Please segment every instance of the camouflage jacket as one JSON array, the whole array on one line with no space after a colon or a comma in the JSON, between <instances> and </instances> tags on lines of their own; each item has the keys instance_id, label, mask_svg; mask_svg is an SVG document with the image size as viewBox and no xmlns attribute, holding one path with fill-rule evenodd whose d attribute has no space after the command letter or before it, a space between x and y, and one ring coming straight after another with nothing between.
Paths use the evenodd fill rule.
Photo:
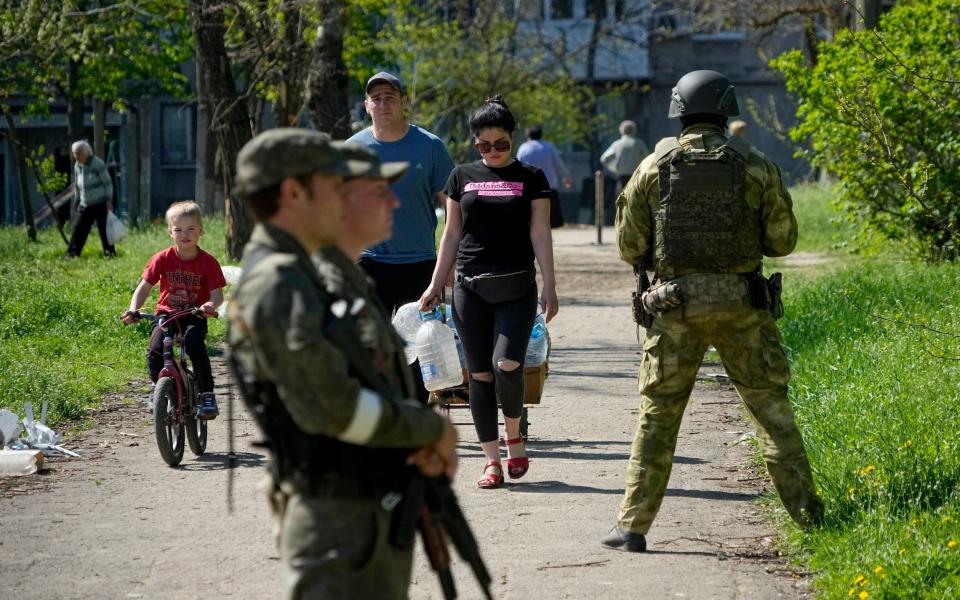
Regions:
<instances>
[{"instance_id":1,"label":"camouflage jacket","mask_svg":"<svg viewBox=\"0 0 960 600\"><path fill-rule=\"evenodd\" d=\"M638 265L649 270L653 269L653 248L656 236L654 215L660 202L657 154L651 154L644 159L617 199L615 224L618 247L622 260L632 265ZM792 200L783 182L779 168L753 147L747 161L746 186L746 202L760 214L763 255L774 257L787 255L795 248L797 237L797 224L792 208ZM720 127L709 125L694 125L684 130L679 138L682 147L686 150L712 150L723 145L726 139ZM750 264L738 265L732 272L745 273L753 271L762 265L760 260Z\"/></svg>"},{"instance_id":2,"label":"camouflage jacket","mask_svg":"<svg viewBox=\"0 0 960 600\"><path fill-rule=\"evenodd\" d=\"M417 448L435 442L442 433L442 417L411 399L389 398L363 386L352 374L350 366L342 351L329 340L328 328L333 320L348 319L353 337L369 354L377 370L390 382L389 389L398 389L401 375L389 365L402 361L400 343L381 310L364 296L370 296L363 274L338 249L326 249L312 259L293 237L276 228L261 224L256 227L245 250L245 258L266 248L266 255L245 271L231 299L229 343L243 370L275 385L278 395L297 426L304 432L364 446Z\"/></svg>"}]
</instances>

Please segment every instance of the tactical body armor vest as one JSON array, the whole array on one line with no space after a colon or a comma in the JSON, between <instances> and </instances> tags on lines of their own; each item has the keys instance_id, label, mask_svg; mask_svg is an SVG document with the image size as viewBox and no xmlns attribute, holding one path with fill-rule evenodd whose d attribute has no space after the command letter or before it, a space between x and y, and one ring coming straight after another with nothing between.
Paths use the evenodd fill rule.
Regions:
<instances>
[{"instance_id":1,"label":"tactical body armor vest","mask_svg":"<svg viewBox=\"0 0 960 600\"><path fill-rule=\"evenodd\" d=\"M658 168L660 201L655 215L654 268L660 279L669 279L689 273L732 273L734 267L762 259L762 252L759 211L750 207L746 200L746 163L750 150L748 143L733 137L722 146L708 151L685 150L677 138L665 138L658 143L655 150Z\"/></svg>"}]
</instances>

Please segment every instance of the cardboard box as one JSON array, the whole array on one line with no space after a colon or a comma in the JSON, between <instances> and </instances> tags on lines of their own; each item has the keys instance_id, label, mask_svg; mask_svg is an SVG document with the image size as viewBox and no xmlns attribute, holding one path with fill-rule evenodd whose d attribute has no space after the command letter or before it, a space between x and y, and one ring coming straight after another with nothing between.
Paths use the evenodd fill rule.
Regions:
<instances>
[{"instance_id":1,"label":"cardboard box","mask_svg":"<svg viewBox=\"0 0 960 600\"><path fill-rule=\"evenodd\" d=\"M523 404L540 404L544 383L549 371L548 365L546 362L538 367L524 367L524 395ZM452 388L431 392L429 404L468 404L469 400L468 384L469 372L463 369L464 383L460 386Z\"/></svg>"}]
</instances>

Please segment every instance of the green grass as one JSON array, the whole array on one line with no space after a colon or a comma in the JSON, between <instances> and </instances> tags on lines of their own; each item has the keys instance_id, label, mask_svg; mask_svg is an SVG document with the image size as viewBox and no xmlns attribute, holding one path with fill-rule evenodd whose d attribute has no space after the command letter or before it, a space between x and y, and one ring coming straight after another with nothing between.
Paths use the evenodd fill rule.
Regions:
<instances>
[{"instance_id":1,"label":"green grass","mask_svg":"<svg viewBox=\"0 0 960 600\"><path fill-rule=\"evenodd\" d=\"M892 251L869 258L832 253L853 230L832 223L828 189L808 188L793 191L801 235L798 249L831 254L831 264L805 270L802 277L791 277L785 289L787 314L780 323L793 370L791 395L826 509L826 526L805 535L789 524L786 545L791 553L814 572L816 589L822 598L894 598L960 598L960 318L960 265L928 265L898 261Z\"/></svg>"},{"instance_id":2,"label":"green grass","mask_svg":"<svg viewBox=\"0 0 960 600\"><path fill-rule=\"evenodd\" d=\"M818 574L817 585L826 598L848 597L849 590L869 592L870 597L925 598L960 597L960 439L960 293L960 268L956 265L929 265L873 261L802 283L788 294L789 316L781 323L795 374L790 389L819 487L827 509L825 528L805 536L795 531L791 544ZM853 585L860 575L869 581Z\"/></svg>"},{"instance_id":3,"label":"green grass","mask_svg":"<svg viewBox=\"0 0 960 600\"><path fill-rule=\"evenodd\" d=\"M790 192L794 203L794 211L797 217L799 232L798 243L795 251L823 253L843 249L853 236L852 225L841 219L839 214L829 205L833 195L829 187L816 184L805 184L791 188Z\"/></svg>"},{"instance_id":4,"label":"green grass","mask_svg":"<svg viewBox=\"0 0 960 600\"><path fill-rule=\"evenodd\" d=\"M88 240L82 258L68 261L61 259L66 246L54 229L40 230L38 243L29 243L22 229L15 227L0 227L0 406L21 414L23 402L30 399L38 411L43 400L49 400L48 425L83 418L86 407L96 405L104 393L118 390L130 381L147 379L144 355L150 326L145 322L125 328L117 318L128 306L130 297L150 256L171 243L164 225L152 224L131 231L118 245L118 256L112 260L100 257L100 241L95 231ZM223 219L205 219L206 232L201 241L202 247L219 258L225 256ZM223 339L224 323L213 321L207 344ZM152 308L157 296L156 288L145 307Z\"/></svg>"}]
</instances>

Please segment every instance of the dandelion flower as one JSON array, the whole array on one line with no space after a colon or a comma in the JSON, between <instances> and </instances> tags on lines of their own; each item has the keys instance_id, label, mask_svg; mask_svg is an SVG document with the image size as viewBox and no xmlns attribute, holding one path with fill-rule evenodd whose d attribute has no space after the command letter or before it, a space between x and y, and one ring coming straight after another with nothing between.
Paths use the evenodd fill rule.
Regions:
<instances>
[{"instance_id":1,"label":"dandelion flower","mask_svg":"<svg viewBox=\"0 0 960 600\"><path fill-rule=\"evenodd\" d=\"M848 592L848 596L853 596L856 592L855 588L851 587Z\"/></svg>"},{"instance_id":2,"label":"dandelion flower","mask_svg":"<svg viewBox=\"0 0 960 600\"><path fill-rule=\"evenodd\" d=\"M879 574L883 572L884 570L883 566L879 565L874 569L874 573Z\"/></svg>"},{"instance_id":3,"label":"dandelion flower","mask_svg":"<svg viewBox=\"0 0 960 600\"><path fill-rule=\"evenodd\" d=\"M947 546L947 547L952 549L953 548L957 547L958 543L956 540L952 540L952 539L948 541Z\"/></svg>"},{"instance_id":4,"label":"dandelion flower","mask_svg":"<svg viewBox=\"0 0 960 600\"><path fill-rule=\"evenodd\" d=\"M868 598L869 594L866 590L859 592L858 598L861 600L865 600Z\"/></svg>"},{"instance_id":5,"label":"dandelion flower","mask_svg":"<svg viewBox=\"0 0 960 600\"><path fill-rule=\"evenodd\" d=\"M875 470L875 466L871 464L861 470L861 474L864 475L868 475L874 471Z\"/></svg>"},{"instance_id":6,"label":"dandelion flower","mask_svg":"<svg viewBox=\"0 0 960 600\"><path fill-rule=\"evenodd\" d=\"M859 575L854 579L854 584L860 584L866 581L866 579L863 575Z\"/></svg>"}]
</instances>

